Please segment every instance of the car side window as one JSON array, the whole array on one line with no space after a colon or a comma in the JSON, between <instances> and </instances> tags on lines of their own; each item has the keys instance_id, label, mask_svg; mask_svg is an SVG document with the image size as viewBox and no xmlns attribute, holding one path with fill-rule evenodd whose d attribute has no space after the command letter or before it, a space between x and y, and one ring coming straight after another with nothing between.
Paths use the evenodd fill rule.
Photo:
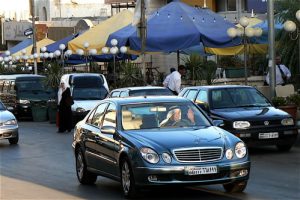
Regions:
<instances>
[{"instance_id":1,"label":"car side window","mask_svg":"<svg viewBox=\"0 0 300 200\"><path fill-rule=\"evenodd\" d=\"M208 103L208 100L207 91L203 90L201 90L198 94L196 98L196 100L197 100L204 103Z\"/></svg>"},{"instance_id":2,"label":"car side window","mask_svg":"<svg viewBox=\"0 0 300 200\"><path fill-rule=\"evenodd\" d=\"M197 90L190 90L186 96L186 98L193 101L194 100L197 93Z\"/></svg>"},{"instance_id":3,"label":"car side window","mask_svg":"<svg viewBox=\"0 0 300 200\"><path fill-rule=\"evenodd\" d=\"M103 126L109 126L116 127L116 106L112 103L111 103L108 108L106 112L104 118L102 127Z\"/></svg>"},{"instance_id":4,"label":"car side window","mask_svg":"<svg viewBox=\"0 0 300 200\"><path fill-rule=\"evenodd\" d=\"M119 97L120 92L118 91L114 92L111 94L111 97Z\"/></svg>"},{"instance_id":5,"label":"car side window","mask_svg":"<svg viewBox=\"0 0 300 200\"><path fill-rule=\"evenodd\" d=\"M95 126L100 127L104 113L108 103L102 103L104 104L100 104L97 108L91 122L91 124Z\"/></svg>"},{"instance_id":6,"label":"car side window","mask_svg":"<svg viewBox=\"0 0 300 200\"><path fill-rule=\"evenodd\" d=\"M128 96L126 91L122 91L120 94L120 97L127 97Z\"/></svg>"}]
</instances>

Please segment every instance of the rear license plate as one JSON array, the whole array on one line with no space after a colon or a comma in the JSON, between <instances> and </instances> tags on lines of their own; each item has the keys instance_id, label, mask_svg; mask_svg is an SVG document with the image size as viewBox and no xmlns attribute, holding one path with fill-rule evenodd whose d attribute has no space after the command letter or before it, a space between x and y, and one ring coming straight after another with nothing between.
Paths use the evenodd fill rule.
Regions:
<instances>
[{"instance_id":1,"label":"rear license plate","mask_svg":"<svg viewBox=\"0 0 300 200\"><path fill-rule=\"evenodd\" d=\"M259 139L265 139L278 138L279 136L278 132L271 132L269 133L259 133Z\"/></svg>"},{"instance_id":2,"label":"rear license plate","mask_svg":"<svg viewBox=\"0 0 300 200\"><path fill-rule=\"evenodd\" d=\"M215 166L208 166L206 167L186 167L185 170L185 174L188 175L195 175L210 174L214 174L218 173L217 167Z\"/></svg>"}]
</instances>

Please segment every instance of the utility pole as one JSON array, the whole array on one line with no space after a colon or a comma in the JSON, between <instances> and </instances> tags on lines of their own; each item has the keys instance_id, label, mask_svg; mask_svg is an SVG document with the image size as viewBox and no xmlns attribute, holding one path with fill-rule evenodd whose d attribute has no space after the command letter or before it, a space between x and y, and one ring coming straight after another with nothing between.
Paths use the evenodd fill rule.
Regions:
<instances>
[{"instance_id":1,"label":"utility pole","mask_svg":"<svg viewBox=\"0 0 300 200\"><path fill-rule=\"evenodd\" d=\"M275 92L276 78L275 80L276 71L274 63L275 53L275 40L274 21L274 0L268 0L268 11L267 9L268 15L268 40L269 42L268 47L269 60L268 64L269 70L270 86L271 92L271 97L275 97Z\"/></svg>"},{"instance_id":2,"label":"utility pole","mask_svg":"<svg viewBox=\"0 0 300 200\"><path fill-rule=\"evenodd\" d=\"M145 13L145 0L141 0L141 16L140 27L141 45L141 52L143 56L142 60L142 64L143 78L145 84L146 82L146 70L145 55L146 47L147 27L146 27L147 25Z\"/></svg>"},{"instance_id":3,"label":"utility pole","mask_svg":"<svg viewBox=\"0 0 300 200\"><path fill-rule=\"evenodd\" d=\"M37 53L36 40L36 36L35 21L35 0L30 0L31 2L31 11L32 21L33 37L33 42L32 55L35 55ZM38 59L34 58L34 74L38 74L37 69L37 60Z\"/></svg>"}]
</instances>

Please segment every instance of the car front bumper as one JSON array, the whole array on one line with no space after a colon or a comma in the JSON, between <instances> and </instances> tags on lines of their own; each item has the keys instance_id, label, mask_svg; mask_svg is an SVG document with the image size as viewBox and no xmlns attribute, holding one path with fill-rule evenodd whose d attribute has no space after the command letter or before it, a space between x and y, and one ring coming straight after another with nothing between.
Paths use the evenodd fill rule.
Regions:
<instances>
[{"instance_id":1,"label":"car front bumper","mask_svg":"<svg viewBox=\"0 0 300 200\"><path fill-rule=\"evenodd\" d=\"M5 139L14 138L18 136L18 126L3 126L1 127L0 128L0 139Z\"/></svg>"},{"instance_id":2,"label":"car front bumper","mask_svg":"<svg viewBox=\"0 0 300 200\"><path fill-rule=\"evenodd\" d=\"M252 129L246 130L233 130L229 132L233 133L236 136L243 140L247 145L249 147L261 146L274 145L290 145L294 144L297 138L298 134L298 129L295 125L295 127L280 127L269 129L258 129L250 130ZM260 136L258 136L262 133L278 133L278 137L276 138L260 138Z\"/></svg>"},{"instance_id":3,"label":"car front bumper","mask_svg":"<svg viewBox=\"0 0 300 200\"><path fill-rule=\"evenodd\" d=\"M148 167L136 167L133 171L135 179L136 184L142 186L168 185L200 185L219 184L242 181L249 179L250 167L250 160L245 162L238 162L222 164L215 164L215 163L203 165L192 165L178 166L170 166ZM219 172L215 174L191 175L187 175L184 168L188 166L197 167L213 166L217 166ZM240 175L243 170L247 170L246 174Z\"/></svg>"}]
</instances>

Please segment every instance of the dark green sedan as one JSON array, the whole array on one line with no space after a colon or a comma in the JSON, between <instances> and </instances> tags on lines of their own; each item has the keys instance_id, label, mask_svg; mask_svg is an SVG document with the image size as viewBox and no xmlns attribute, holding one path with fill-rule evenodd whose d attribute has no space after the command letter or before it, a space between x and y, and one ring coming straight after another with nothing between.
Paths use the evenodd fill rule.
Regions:
<instances>
[{"instance_id":1,"label":"dark green sedan","mask_svg":"<svg viewBox=\"0 0 300 200\"><path fill-rule=\"evenodd\" d=\"M216 126L218 121L213 122L192 102L184 98L168 96L160 97L148 96L148 97L114 98L103 100L81 121L75 127L73 146L75 154L77 178L81 184L94 184L98 175L104 176L121 182L125 197L133 197L141 187L163 185L192 185L223 184L225 190L229 192L242 192L246 187L250 169L250 163L246 146L240 139L228 132Z\"/></svg>"}]
</instances>

